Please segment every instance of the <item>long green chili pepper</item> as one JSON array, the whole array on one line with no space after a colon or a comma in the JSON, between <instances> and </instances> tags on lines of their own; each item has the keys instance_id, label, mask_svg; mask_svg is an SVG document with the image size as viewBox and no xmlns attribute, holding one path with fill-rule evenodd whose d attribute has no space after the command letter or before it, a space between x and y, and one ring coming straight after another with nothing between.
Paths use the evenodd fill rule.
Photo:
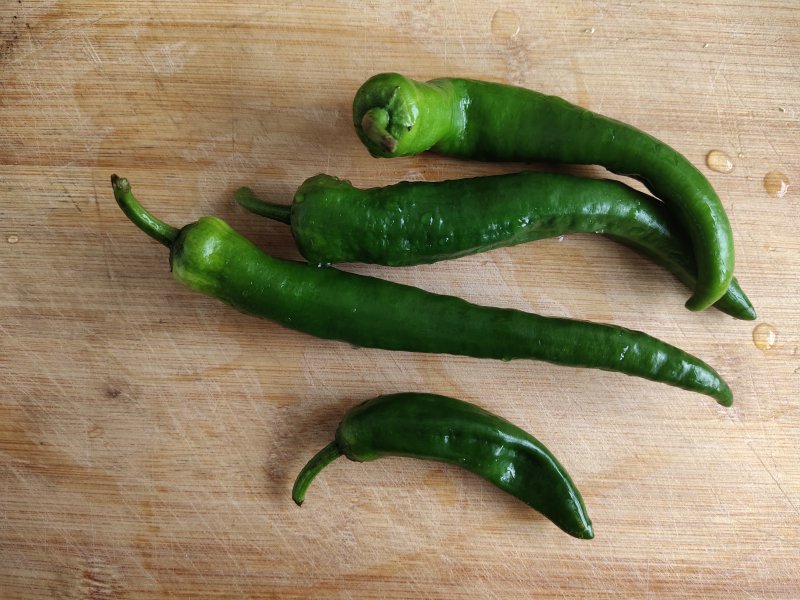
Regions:
<instances>
[{"instance_id":1,"label":"long green chili pepper","mask_svg":"<svg viewBox=\"0 0 800 600\"><path fill-rule=\"evenodd\" d=\"M660 202L617 181L599 180L554 173L524 172L514 174L435 182L404 182L390 186L366 189L355 188L348 181L322 174L309 178L298 188L291 206L274 204L258 199L248 187L237 190L236 201L252 212L289 224L294 239L302 255L313 264L360 262L397 266L431 263L506 246L578 232L602 233L638 251L668 269L690 288L696 283L696 267L690 243L681 227ZM714 304L717 308L737 318L753 320L756 312L734 278L726 294Z\"/></svg>"},{"instance_id":2,"label":"long green chili pepper","mask_svg":"<svg viewBox=\"0 0 800 600\"><path fill-rule=\"evenodd\" d=\"M292 491L293 500L300 506L310 484L323 468L341 455L359 463L389 456L400 456L432 460L457 465L479 476L512 495L542 514L568 534L583 539L594 538L592 525L580 494L567 472L545 446L531 435L502 418L467 402L444 396L422 393L399 393L373 398L352 408L344 415L336 431L335 440L314 456L298 475Z\"/></svg>"},{"instance_id":3,"label":"long green chili pepper","mask_svg":"<svg viewBox=\"0 0 800 600\"><path fill-rule=\"evenodd\" d=\"M217 298L242 311L321 338L345 341L356 346L408 351L462 355L506 360L528 358L564 365L597 368L625 373L710 395L726 407L732 403L731 390L710 366L692 355L645 334L615 326L541 316L516 310L479 306L451 296L433 294L417 288L375 278L270 257L220 219L207 216L178 230L151 216L135 199L126 180L112 175L115 198L127 216L147 234L170 248L170 263L174 278L191 288Z\"/></svg>"},{"instance_id":4,"label":"long green chili pepper","mask_svg":"<svg viewBox=\"0 0 800 600\"><path fill-rule=\"evenodd\" d=\"M513 86L454 78L435 79L424 84L393 73L372 76L356 93L353 105L353 120L359 137L373 156L388 157L412 155L428 150L455 157L496 161L541 161L602 165L616 173L632 176L643 182L655 196L669 203L692 240L698 275L695 289L686 306L692 310L703 310L725 295L733 276L734 252L732 233L724 208L709 182L684 156L657 139L631 126L575 106L560 98Z\"/></svg>"}]
</instances>

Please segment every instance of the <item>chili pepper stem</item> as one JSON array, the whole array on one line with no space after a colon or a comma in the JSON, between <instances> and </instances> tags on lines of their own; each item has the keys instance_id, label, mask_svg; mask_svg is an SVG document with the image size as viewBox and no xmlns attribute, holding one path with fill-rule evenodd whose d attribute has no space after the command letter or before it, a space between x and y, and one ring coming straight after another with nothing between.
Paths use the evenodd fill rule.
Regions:
<instances>
[{"instance_id":1,"label":"chili pepper stem","mask_svg":"<svg viewBox=\"0 0 800 600\"><path fill-rule=\"evenodd\" d=\"M302 506L307 489L316 476L329 464L343 454L335 441L330 443L317 453L306 465L301 471L297 477L292 490L292 497L294 501L298 506Z\"/></svg>"},{"instance_id":2,"label":"chili pepper stem","mask_svg":"<svg viewBox=\"0 0 800 600\"><path fill-rule=\"evenodd\" d=\"M387 130L389 122L389 114L386 109L378 107L373 107L366 112L362 118L361 126L366 136L375 143L380 145L389 152L394 152L397 146L398 142Z\"/></svg>"},{"instance_id":3,"label":"chili pepper stem","mask_svg":"<svg viewBox=\"0 0 800 600\"><path fill-rule=\"evenodd\" d=\"M251 189L247 187L241 187L235 191L234 198L238 204L250 212L287 224L291 224L291 206L274 204L263 200L257 197Z\"/></svg>"},{"instance_id":4,"label":"chili pepper stem","mask_svg":"<svg viewBox=\"0 0 800 600\"><path fill-rule=\"evenodd\" d=\"M158 219L145 210L132 194L131 187L127 179L114 174L110 177L116 201L127 217L138 227L158 242L170 247L177 237L180 230Z\"/></svg>"}]
</instances>

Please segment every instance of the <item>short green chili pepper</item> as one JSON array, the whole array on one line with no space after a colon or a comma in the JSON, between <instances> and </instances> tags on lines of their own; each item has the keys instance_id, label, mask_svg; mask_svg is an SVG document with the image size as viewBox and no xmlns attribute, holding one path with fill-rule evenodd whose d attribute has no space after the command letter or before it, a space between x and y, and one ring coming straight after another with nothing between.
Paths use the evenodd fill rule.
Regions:
<instances>
[{"instance_id":1,"label":"short green chili pepper","mask_svg":"<svg viewBox=\"0 0 800 600\"><path fill-rule=\"evenodd\" d=\"M258 199L248 187L236 190L236 201L252 212L289 224L298 249L309 262L323 265L337 263L360 262L394 266L404 266L436 262L507 246L573 233L601 233L634 249L665 267L691 288L696 282L696 267L691 246L681 227L660 202L617 181L600 180L555 173L524 172L513 174L434 182L403 182L390 186L365 189L354 188L348 181L322 174L307 179L297 190L291 206L273 204ZM738 319L755 320L755 310L734 278L727 292L714 306Z\"/></svg>"},{"instance_id":2,"label":"short green chili pepper","mask_svg":"<svg viewBox=\"0 0 800 600\"><path fill-rule=\"evenodd\" d=\"M669 203L692 240L698 275L695 289L686 306L692 310L703 310L727 293L733 275L734 249L732 233L724 208L709 182L689 160L663 142L631 126L575 106L560 98L513 86L455 78L436 79L425 83L414 81L393 72L372 76L356 93L353 104L353 120L359 137L374 156L389 157L412 155L428 150L459 158L498 161L541 161L601 165L616 173L632 176L643 182L657 197Z\"/></svg>"},{"instance_id":3,"label":"short green chili pepper","mask_svg":"<svg viewBox=\"0 0 800 600\"><path fill-rule=\"evenodd\" d=\"M597 368L625 373L710 395L726 407L732 403L732 392L718 374L702 360L644 333L613 326L567 319L549 318L517 310L478 306L452 296L434 294L414 287L312 265L270 257L220 219L205 216L179 230L151 216L135 199L126 180L112 175L115 198L126 215L144 232L170 248L170 264L174 277L191 288L217 298L242 311L321 338L344 341L357 346L417 352L450 354L506 360L528 358L564 365Z\"/></svg>"},{"instance_id":4,"label":"short green chili pepper","mask_svg":"<svg viewBox=\"0 0 800 600\"><path fill-rule=\"evenodd\" d=\"M479 476L512 495L542 514L568 534L583 539L594 538L593 528L580 494L567 472L544 445L525 431L498 416L467 402L444 396L422 393L399 393L378 397L359 404L345 414L336 430L335 439L312 458L297 476L292 492L293 500L300 506L310 484L323 468L342 455L353 461L364 462L390 456L400 456L432 460L457 465Z\"/></svg>"}]
</instances>

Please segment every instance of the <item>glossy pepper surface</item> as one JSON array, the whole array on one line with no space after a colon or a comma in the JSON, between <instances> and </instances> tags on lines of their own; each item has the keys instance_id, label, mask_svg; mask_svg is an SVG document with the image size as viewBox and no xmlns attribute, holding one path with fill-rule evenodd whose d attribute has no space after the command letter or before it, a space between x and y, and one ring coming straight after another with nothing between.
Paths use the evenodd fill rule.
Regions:
<instances>
[{"instance_id":1,"label":"glossy pepper surface","mask_svg":"<svg viewBox=\"0 0 800 600\"><path fill-rule=\"evenodd\" d=\"M170 248L170 264L173 276L188 287L217 298L242 311L280 323L285 326L320 338L340 340L357 346L417 352L452 354L495 359L535 359L563 365L599 368L633 375L710 395L725 406L732 404L732 393L720 376L702 360L644 333L613 326L566 319L544 317L522 311L474 305L456 297L434 294L414 287L365 276L270 257L220 219L206 216L179 230L153 217L135 200L126 179L111 176L115 197L125 214L144 231Z\"/></svg>"},{"instance_id":2,"label":"glossy pepper surface","mask_svg":"<svg viewBox=\"0 0 800 600\"><path fill-rule=\"evenodd\" d=\"M384 187L360 189L341 179L323 174L309 178L298 189L290 206L269 203L259 199L246 187L236 191L237 202L251 211L289 224L298 249L309 262L316 264L360 262L394 266L404 266L436 262L507 246L573 233L601 233L634 249L668 269L691 289L696 281L696 267L690 242L679 224L662 203L617 181L599 180L554 173L524 172L513 174L433 182L404 182ZM756 312L734 278L726 294L714 304L717 308L737 318L753 320Z\"/></svg>"},{"instance_id":3,"label":"glossy pepper surface","mask_svg":"<svg viewBox=\"0 0 800 600\"><path fill-rule=\"evenodd\" d=\"M592 525L580 494L567 472L544 445L525 431L498 416L467 402L444 396L424 393L399 393L377 397L357 405L345 414L336 431L335 440L314 456L298 475L292 493L294 501L300 506L311 482L326 465L342 455L353 461L364 462L388 456L400 456L431 460L457 465L479 476L519 499L542 514L567 533L579 538L590 539L594 536Z\"/></svg>"},{"instance_id":4,"label":"glossy pepper surface","mask_svg":"<svg viewBox=\"0 0 800 600\"><path fill-rule=\"evenodd\" d=\"M689 160L666 144L636 128L576 106L560 98L513 86L456 78L435 79L424 84L393 73L372 76L356 93L353 105L353 120L359 137L374 156L389 157L412 155L428 150L455 157L491 161L539 161L601 165L616 173L631 176L643 182L653 194L668 203L690 236L697 264L698 277L694 292L686 306L692 310L703 310L725 295L733 276L734 262L733 236L724 208L709 182Z\"/></svg>"}]
</instances>

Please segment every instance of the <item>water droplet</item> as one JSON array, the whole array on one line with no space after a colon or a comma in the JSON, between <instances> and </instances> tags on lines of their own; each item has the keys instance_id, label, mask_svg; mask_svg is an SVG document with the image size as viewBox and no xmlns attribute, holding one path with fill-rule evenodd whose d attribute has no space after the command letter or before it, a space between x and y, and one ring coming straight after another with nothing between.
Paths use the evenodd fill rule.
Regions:
<instances>
[{"instance_id":1,"label":"water droplet","mask_svg":"<svg viewBox=\"0 0 800 600\"><path fill-rule=\"evenodd\" d=\"M520 30L520 20L518 15L514 11L502 8L495 11L491 21L491 30L493 35L499 39L512 39L517 36Z\"/></svg>"},{"instance_id":2,"label":"water droplet","mask_svg":"<svg viewBox=\"0 0 800 600\"><path fill-rule=\"evenodd\" d=\"M766 191L769 195L778 198L783 198L788 190L789 185L789 181L786 175L779 171L770 171L764 178L763 184Z\"/></svg>"},{"instance_id":3,"label":"water droplet","mask_svg":"<svg viewBox=\"0 0 800 600\"><path fill-rule=\"evenodd\" d=\"M425 212L421 217L420 220L422 225L425 226L432 226L433 224L433 214L429 212Z\"/></svg>"},{"instance_id":4,"label":"water droplet","mask_svg":"<svg viewBox=\"0 0 800 600\"><path fill-rule=\"evenodd\" d=\"M565 238L565 236L563 235L559 235L557 239L558 242L563 242Z\"/></svg>"},{"instance_id":5,"label":"water droplet","mask_svg":"<svg viewBox=\"0 0 800 600\"><path fill-rule=\"evenodd\" d=\"M585 32L583 33L592 34L595 32L595 28L593 27L589 28L587 28L583 30Z\"/></svg>"},{"instance_id":6,"label":"water droplet","mask_svg":"<svg viewBox=\"0 0 800 600\"><path fill-rule=\"evenodd\" d=\"M778 107L778 111L782 113L784 113L786 109L783 107Z\"/></svg>"},{"instance_id":7,"label":"water droplet","mask_svg":"<svg viewBox=\"0 0 800 600\"><path fill-rule=\"evenodd\" d=\"M704 43L703 46L703 48L707 48L711 45L708 43Z\"/></svg>"},{"instance_id":8,"label":"water droplet","mask_svg":"<svg viewBox=\"0 0 800 600\"><path fill-rule=\"evenodd\" d=\"M711 150L706 157L706 163L709 168L720 173L730 173L734 168L734 164L731 158L725 152L718 150Z\"/></svg>"},{"instance_id":9,"label":"water droplet","mask_svg":"<svg viewBox=\"0 0 800 600\"><path fill-rule=\"evenodd\" d=\"M775 327L768 323L761 323L753 329L752 337L755 346L762 351L767 351L774 347L777 339L777 331Z\"/></svg>"},{"instance_id":10,"label":"water droplet","mask_svg":"<svg viewBox=\"0 0 800 600\"><path fill-rule=\"evenodd\" d=\"M11 244L15 244L19 241L19 237L16 235L9 235L7 239L7 243Z\"/></svg>"}]
</instances>

